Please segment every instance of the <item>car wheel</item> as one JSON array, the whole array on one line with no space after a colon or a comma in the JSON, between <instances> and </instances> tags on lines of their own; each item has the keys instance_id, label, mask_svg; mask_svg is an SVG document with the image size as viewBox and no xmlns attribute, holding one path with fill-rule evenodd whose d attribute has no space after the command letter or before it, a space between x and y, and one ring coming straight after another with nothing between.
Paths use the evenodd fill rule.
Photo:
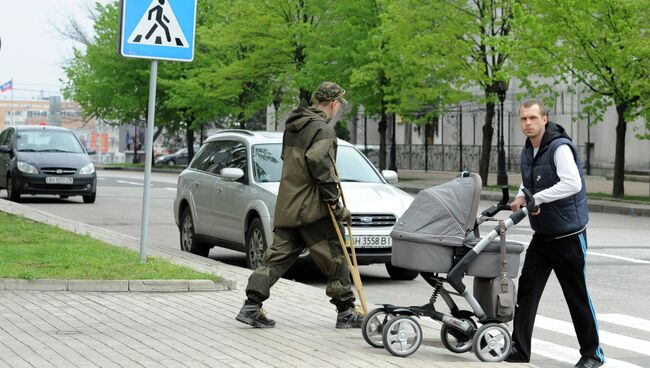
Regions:
<instances>
[{"instance_id":1,"label":"car wheel","mask_svg":"<svg viewBox=\"0 0 650 368\"><path fill-rule=\"evenodd\" d=\"M262 263L264 253L267 249L267 245L261 220L257 217L249 225L246 235L246 244L245 246L247 266L253 270L259 267Z\"/></svg>"},{"instance_id":2,"label":"car wheel","mask_svg":"<svg viewBox=\"0 0 650 368\"><path fill-rule=\"evenodd\" d=\"M96 197L96 192L94 192L89 195L84 195L83 198L83 202L88 204L95 203ZM61 196L62 198L64 197L62 196ZM66 198L68 197L66 196L65 196Z\"/></svg>"},{"instance_id":3,"label":"car wheel","mask_svg":"<svg viewBox=\"0 0 650 368\"><path fill-rule=\"evenodd\" d=\"M171 160L167 162L167 164L172 166L176 164L174 160Z\"/></svg>"},{"instance_id":4,"label":"car wheel","mask_svg":"<svg viewBox=\"0 0 650 368\"><path fill-rule=\"evenodd\" d=\"M15 186L15 182L11 176L7 176L7 197L10 201L19 202L20 202L21 197L20 193L16 190Z\"/></svg>"},{"instance_id":5,"label":"car wheel","mask_svg":"<svg viewBox=\"0 0 650 368\"><path fill-rule=\"evenodd\" d=\"M395 266L387 262L385 265L388 273L393 280L412 280L416 278L419 274L419 272Z\"/></svg>"},{"instance_id":6,"label":"car wheel","mask_svg":"<svg viewBox=\"0 0 650 368\"><path fill-rule=\"evenodd\" d=\"M193 224L193 219L191 213L190 207L186 207L182 214L180 229L180 244L181 250L205 257L209 255L210 248L201 243L196 237L195 228Z\"/></svg>"}]
</instances>

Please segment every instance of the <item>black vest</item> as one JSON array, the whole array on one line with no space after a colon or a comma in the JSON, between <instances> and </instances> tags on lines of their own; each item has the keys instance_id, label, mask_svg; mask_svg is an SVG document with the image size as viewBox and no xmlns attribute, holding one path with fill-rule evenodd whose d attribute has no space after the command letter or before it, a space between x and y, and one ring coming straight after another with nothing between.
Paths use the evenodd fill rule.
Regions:
<instances>
[{"instance_id":1,"label":"black vest","mask_svg":"<svg viewBox=\"0 0 650 368\"><path fill-rule=\"evenodd\" d=\"M566 138L559 138L554 140L549 144L541 147L534 158L532 145L528 144L524 147L521 156L521 169L523 185L534 194L551 187L560 181L554 161L555 150L561 145L566 144L571 148L579 172L582 185L580 192L568 197L548 203L544 203L540 206L541 212L536 216L529 216L531 226L535 232L549 238L554 238L574 233L585 228L588 221L588 212L585 181L581 163L578 157L576 149L572 142Z\"/></svg>"}]
</instances>

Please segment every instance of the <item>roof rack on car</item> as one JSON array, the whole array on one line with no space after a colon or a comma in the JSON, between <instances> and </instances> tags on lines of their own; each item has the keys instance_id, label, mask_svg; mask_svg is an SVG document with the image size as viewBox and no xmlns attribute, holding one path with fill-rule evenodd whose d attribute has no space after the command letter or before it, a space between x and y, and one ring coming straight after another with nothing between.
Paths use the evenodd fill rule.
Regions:
<instances>
[{"instance_id":1,"label":"roof rack on car","mask_svg":"<svg viewBox=\"0 0 650 368\"><path fill-rule=\"evenodd\" d=\"M224 129L217 132L216 133L216 134L223 133L239 133L246 134L252 136L256 135L255 134L249 130L241 129Z\"/></svg>"}]
</instances>

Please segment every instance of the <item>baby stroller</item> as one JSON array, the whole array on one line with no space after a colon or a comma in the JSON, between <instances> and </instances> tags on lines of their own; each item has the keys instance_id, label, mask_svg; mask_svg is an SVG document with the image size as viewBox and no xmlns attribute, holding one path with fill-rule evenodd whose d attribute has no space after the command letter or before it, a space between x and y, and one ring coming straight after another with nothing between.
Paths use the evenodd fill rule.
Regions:
<instances>
[{"instance_id":1,"label":"baby stroller","mask_svg":"<svg viewBox=\"0 0 650 368\"><path fill-rule=\"evenodd\" d=\"M463 353L472 350L481 361L496 362L504 360L509 353L512 343L511 335L503 323L512 320L516 295L512 279L518 275L520 254L524 248L521 244L505 241L505 232L535 210L534 200L529 191L525 191L528 202L527 206L511 214L508 219L502 221L484 238L480 238L478 228L480 224L493 218L500 210L509 210L507 188L503 188L503 197L499 203L482 212L481 217L476 219L482 186L480 176L464 172L456 179L444 184L421 191L396 225L391 234L393 240L392 265L418 271L435 290L426 305L405 307L386 304L370 312L364 320L362 331L363 337L373 347L384 347L393 355L404 357L414 353L422 343L422 331L417 319L424 317L429 317L442 324L441 339L444 346L452 352ZM434 305L439 295L450 309L450 315L437 311ZM462 296L473 310L460 310L451 295ZM464 274L474 277L474 293L469 292L462 281ZM443 283L448 283L453 290L446 289ZM447 274L446 278L439 274Z\"/></svg>"}]
</instances>

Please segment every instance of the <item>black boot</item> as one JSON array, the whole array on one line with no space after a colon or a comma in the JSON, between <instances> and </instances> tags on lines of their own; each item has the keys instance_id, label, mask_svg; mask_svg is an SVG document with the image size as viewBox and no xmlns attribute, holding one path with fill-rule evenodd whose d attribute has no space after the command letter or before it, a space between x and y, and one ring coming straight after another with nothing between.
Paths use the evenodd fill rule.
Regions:
<instances>
[{"instance_id":1,"label":"black boot","mask_svg":"<svg viewBox=\"0 0 650 368\"><path fill-rule=\"evenodd\" d=\"M255 304L245 303L236 317L236 320L241 322L252 326L258 328L273 328L275 325L275 321L267 318L264 311L261 307L261 305Z\"/></svg>"},{"instance_id":2,"label":"black boot","mask_svg":"<svg viewBox=\"0 0 650 368\"><path fill-rule=\"evenodd\" d=\"M349 308L338 312L337 316L336 327L338 329L356 328L360 328L362 325L364 317L358 309L354 307Z\"/></svg>"}]
</instances>

